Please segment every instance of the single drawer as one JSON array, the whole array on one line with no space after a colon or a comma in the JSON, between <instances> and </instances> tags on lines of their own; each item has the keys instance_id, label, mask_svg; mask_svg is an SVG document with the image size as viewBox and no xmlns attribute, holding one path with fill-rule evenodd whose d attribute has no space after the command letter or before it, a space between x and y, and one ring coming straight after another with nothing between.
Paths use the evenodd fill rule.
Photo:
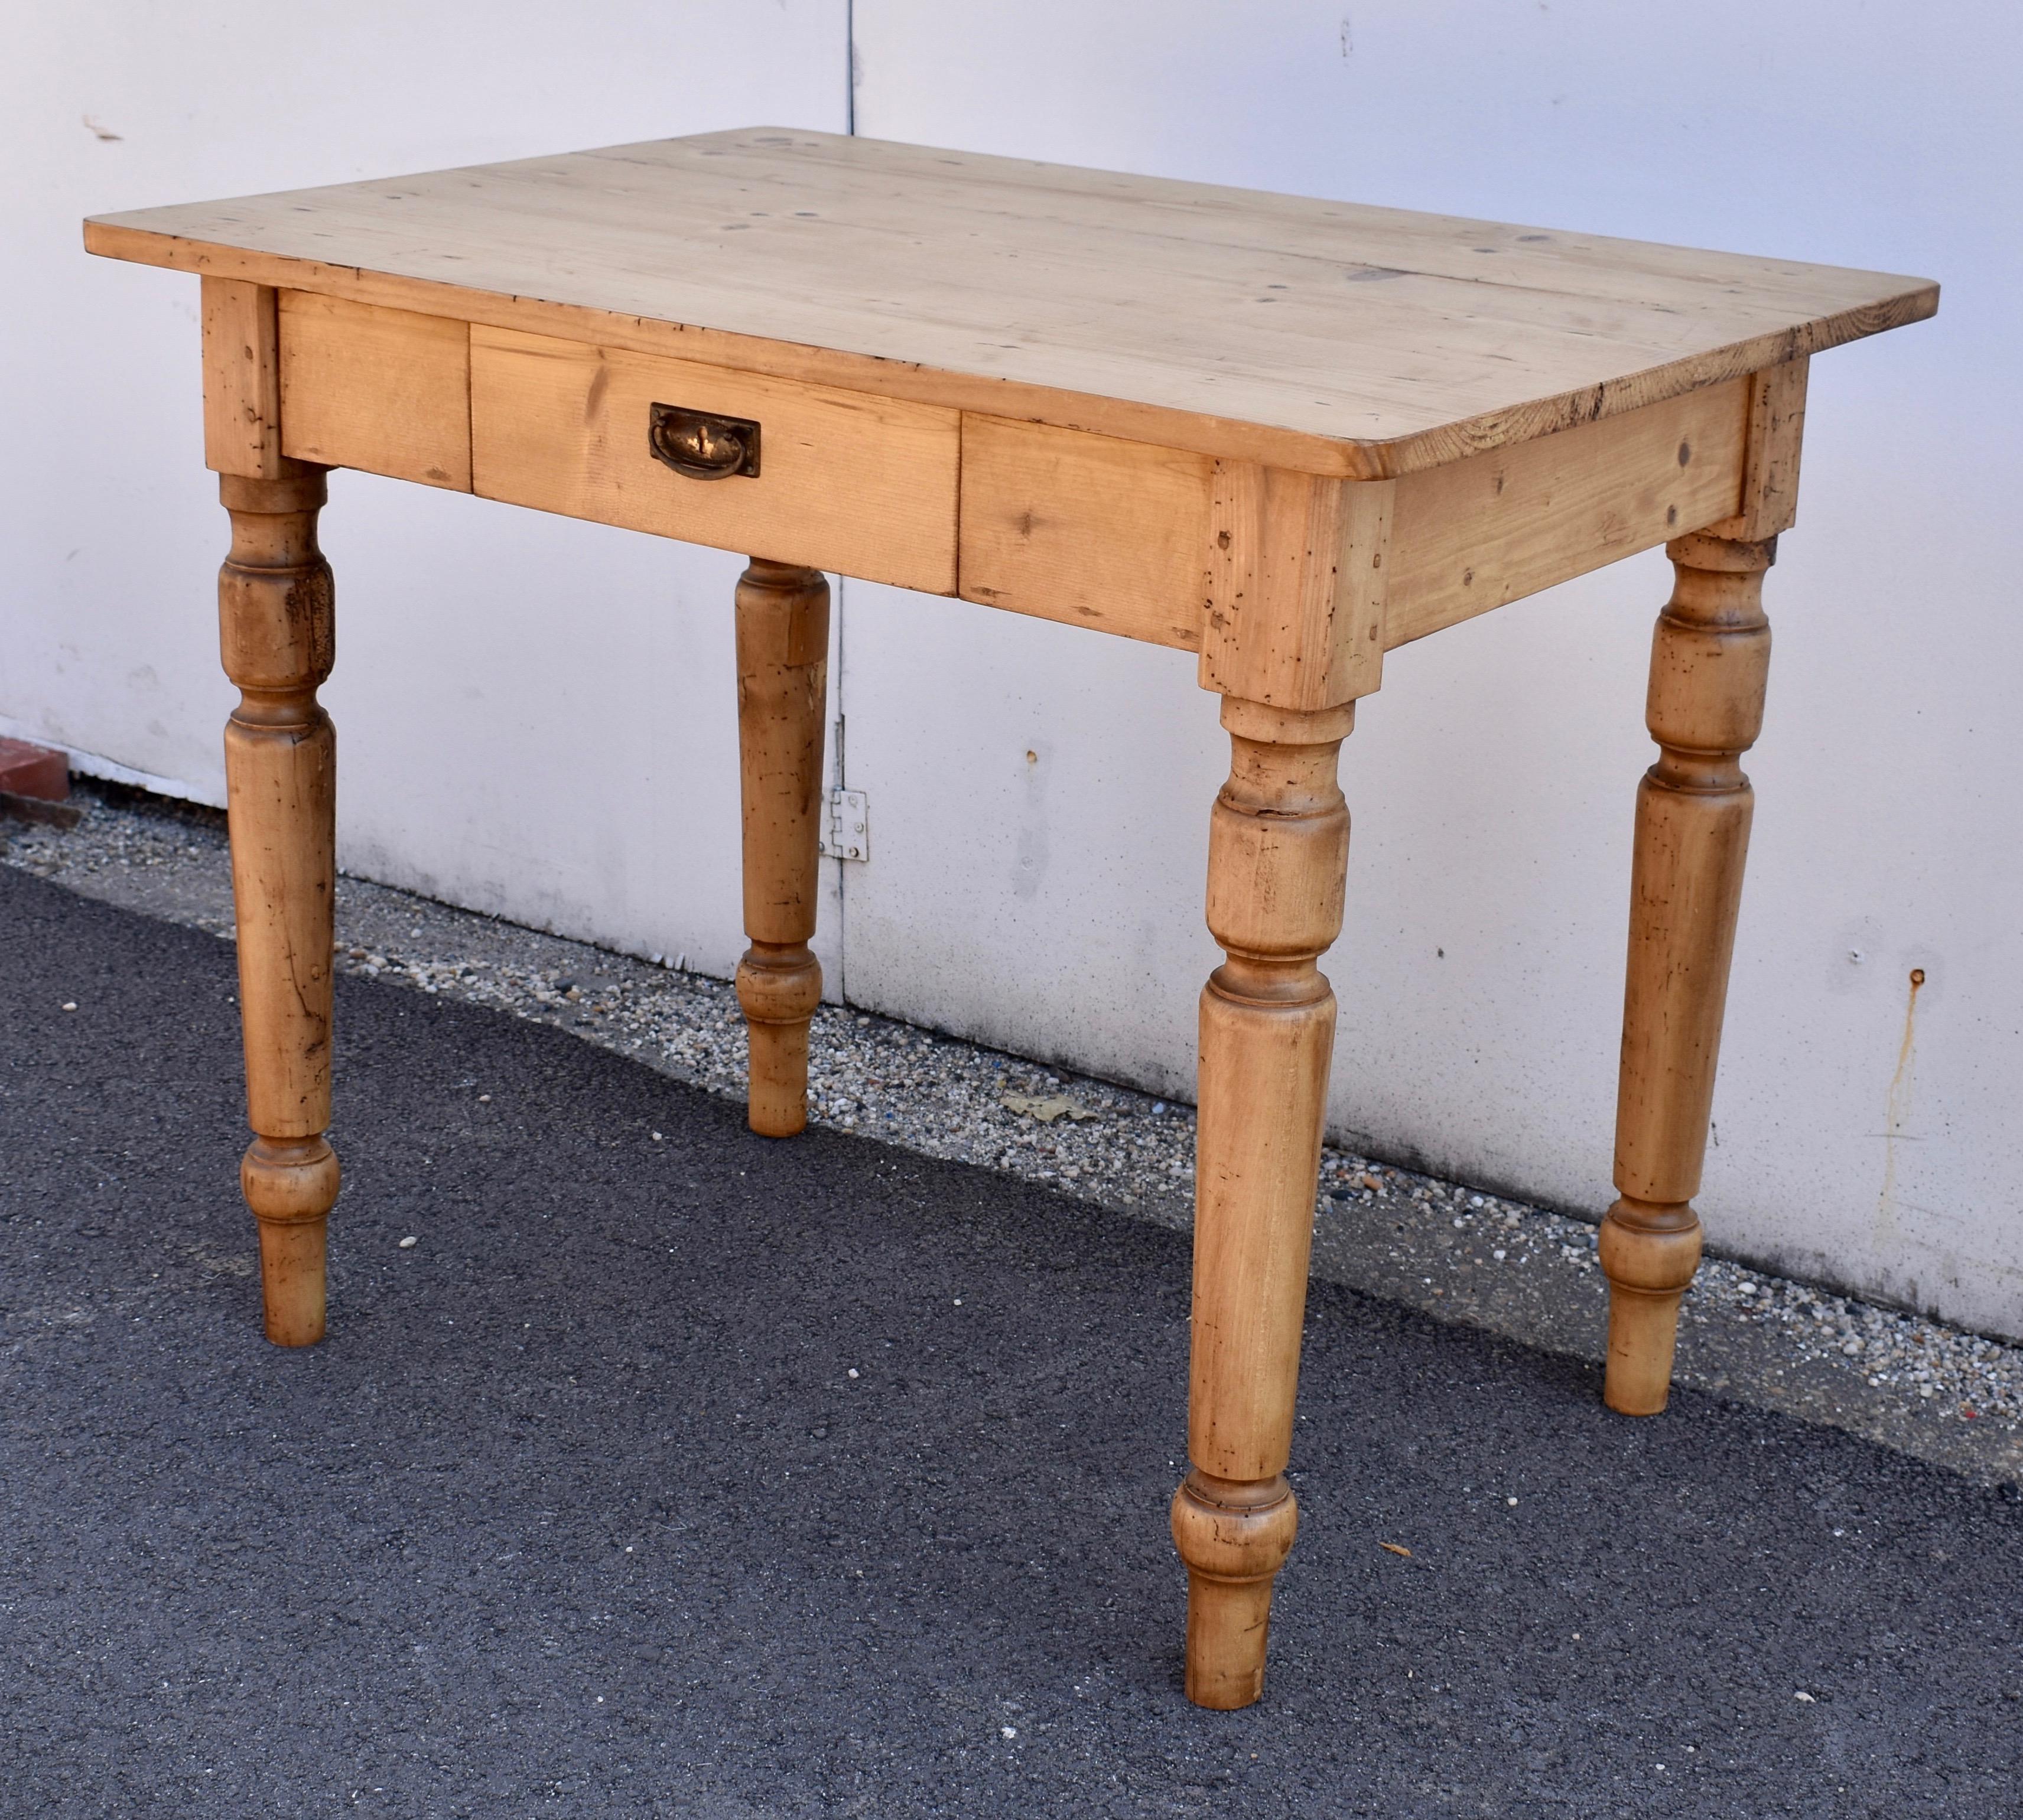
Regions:
<instances>
[{"instance_id":1,"label":"single drawer","mask_svg":"<svg viewBox=\"0 0 2023 1820\"><path fill-rule=\"evenodd\" d=\"M474 324L470 331L473 490L485 498L941 594L955 592L960 419L956 411L693 363ZM729 472L701 478L664 459L679 453L679 425L697 414L757 426L737 444L705 436L704 451L730 449ZM682 415L655 449L656 406ZM741 459L744 441L756 441L756 460Z\"/></svg>"},{"instance_id":2,"label":"single drawer","mask_svg":"<svg viewBox=\"0 0 2023 1820\"><path fill-rule=\"evenodd\" d=\"M287 456L462 491L471 488L468 332L465 322L346 302L316 294L283 291L277 299L282 448Z\"/></svg>"}]
</instances>

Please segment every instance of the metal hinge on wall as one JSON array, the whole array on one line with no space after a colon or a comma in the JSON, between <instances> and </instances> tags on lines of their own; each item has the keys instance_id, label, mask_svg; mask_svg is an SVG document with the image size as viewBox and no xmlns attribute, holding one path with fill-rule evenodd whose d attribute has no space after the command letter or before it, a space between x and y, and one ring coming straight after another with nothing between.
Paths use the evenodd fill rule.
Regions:
<instances>
[{"instance_id":1,"label":"metal hinge on wall","mask_svg":"<svg viewBox=\"0 0 2023 1820\"><path fill-rule=\"evenodd\" d=\"M821 841L821 853L825 857L848 861L869 861L868 801L865 791L834 788L827 793Z\"/></svg>"}]
</instances>

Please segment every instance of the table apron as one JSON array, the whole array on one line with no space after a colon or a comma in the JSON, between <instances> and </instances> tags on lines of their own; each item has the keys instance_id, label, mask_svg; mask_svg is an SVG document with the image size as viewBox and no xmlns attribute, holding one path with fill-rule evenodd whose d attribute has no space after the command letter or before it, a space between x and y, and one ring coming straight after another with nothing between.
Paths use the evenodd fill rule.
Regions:
<instances>
[{"instance_id":1,"label":"table apron","mask_svg":"<svg viewBox=\"0 0 2023 1820\"><path fill-rule=\"evenodd\" d=\"M298 292L282 292L278 311L282 448L287 455L971 601L1174 648L1198 650L1217 584L1213 503L1246 464L1175 448ZM1388 481L1338 484L1393 490L1386 512L1340 518L1388 525L1382 647L1391 649L1732 515L1744 494L1757 377L1724 382L1622 415ZM697 479L655 458L648 430L655 404L759 424L759 472Z\"/></svg>"}]
</instances>

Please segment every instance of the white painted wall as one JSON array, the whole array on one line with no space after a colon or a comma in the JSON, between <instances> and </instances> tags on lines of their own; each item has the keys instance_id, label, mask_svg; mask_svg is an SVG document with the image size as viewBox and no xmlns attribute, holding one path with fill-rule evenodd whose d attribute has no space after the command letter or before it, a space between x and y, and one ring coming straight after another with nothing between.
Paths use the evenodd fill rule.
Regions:
<instances>
[{"instance_id":1,"label":"white painted wall","mask_svg":"<svg viewBox=\"0 0 2023 1820\"><path fill-rule=\"evenodd\" d=\"M2023 565L2017 319L2023 13L1995 3L1621 5L1619 0L858 0L858 130L876 136L1932 275L1946 285L1939 320L1815 361L1802 511L1768 590L1776 638L1768 731L1750 765L1760 796L1703 1212L1715 1244L2014 1334L2023 1330L2023 634L2009 598ZM1656 553L1392 654L1342 767L1354 817L1348 931L1327 967L1343 1005L1331 1108L1338 1131L1378 1152L1597 1214L1607 1204L1633 782L1652 755L1640 718L1649 628L1670 572ZM875 861L847 879L851 992L869 1003L1180 1091L1191 1076L1194 995L1213 956L1200 923L1207 806L1225 763L1213 712L1183 658L852 584L845 629L851 782L871 794ZM1908 1062L1898 1075L1911 967L1926 971Z\"/></svg>"},{"instance_id":2,"label":"white painted wall","mask_svg":"<svg viewBox=\"0 0 2023 1820\"><path fill-rule=\"evenodd\" d=\"M1210 4L1210 0L854 0L858 130L887 137L1930 274L1947 285L1939 320L1815 362L1801 520L1770 582L1777 644L1768 731L1750 765L1760 801L1703 1212L1717 1245L2004 1332L2023 1333L2023 861L2022 636L2002 589L2019 562L2016 236L2023 150L2008 75L2023 61L2023 16L1993 4L1621 6L1594 0ZM322 14L211 1L190 26L140 7L19 22L6 72L5 323L6 444L0 727L104 755L215 801L225 688L214 668L210 581L223 536L197 444L193 285L77 254L82 213L767 120L843 125L843 2L579 6L562 42L549 8L364 5ZM738 951L728 603L737 560L356 476L335 476L325 536L339 576L342 854L355 870L724 973ZM1633 786L1650 752L1640 722L1648 627L1668 583L1655 554L1392 655L1343 766L1355 820L1348 930L1328 967L1344 1006L1333 1110L1338 1131L1377 1152L1595 1213L1605 1205ZM848 783L871 794L873 861L847 871L825 963L865 1004L1177 1093L1191 1080L1193 999L1214 954L1200 923L1207 808L1225 764L1214 713L1184 656L852 582L839 612ZM1907 977L1927 974L1906 1051Z\"/></svg>"},{"instance_id":3,"label":"white painted wall","mask_svg":"<svg viewBox=\"0 0 2023 1820\"><path fill-rule=\"evenodd\" d=\"M847 122L846 0L583 0L565 9L529 0L418 6L385 0L313 8L226 0L166 8L124 3L11 9L0 114L12 181L0 192L0 366L9 433L0 438L0 729L93 754L206 802L223 801L220 726L234 696L217 664L214 578L227 532L201 449L196 285L188 276L85 257L78 223L86 213L423 170L770 120L840 131ZM728 974L741 951L730 600L736 557L357 474L334 473L321 533L338 583L338 670L323 694L339 729L341 863L367 875Z\"/></svg>"}]
</instances>

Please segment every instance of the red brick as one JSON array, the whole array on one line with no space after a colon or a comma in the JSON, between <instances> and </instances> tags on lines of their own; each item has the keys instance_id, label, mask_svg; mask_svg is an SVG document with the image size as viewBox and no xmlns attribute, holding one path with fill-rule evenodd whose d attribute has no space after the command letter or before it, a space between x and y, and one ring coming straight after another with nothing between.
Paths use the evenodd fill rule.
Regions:
<instances>
[{"instance_id":1,"label":"red brick","mask_svg":"<svg viewBox=\"0 0 2023 1820\"><path fill-rule=\"evenodd\" d=\"M63 752L16 740L0 737L0 790L24 797L51 802L65 801L68 794L68 759Z\"/></svg>"}]
</instances>

